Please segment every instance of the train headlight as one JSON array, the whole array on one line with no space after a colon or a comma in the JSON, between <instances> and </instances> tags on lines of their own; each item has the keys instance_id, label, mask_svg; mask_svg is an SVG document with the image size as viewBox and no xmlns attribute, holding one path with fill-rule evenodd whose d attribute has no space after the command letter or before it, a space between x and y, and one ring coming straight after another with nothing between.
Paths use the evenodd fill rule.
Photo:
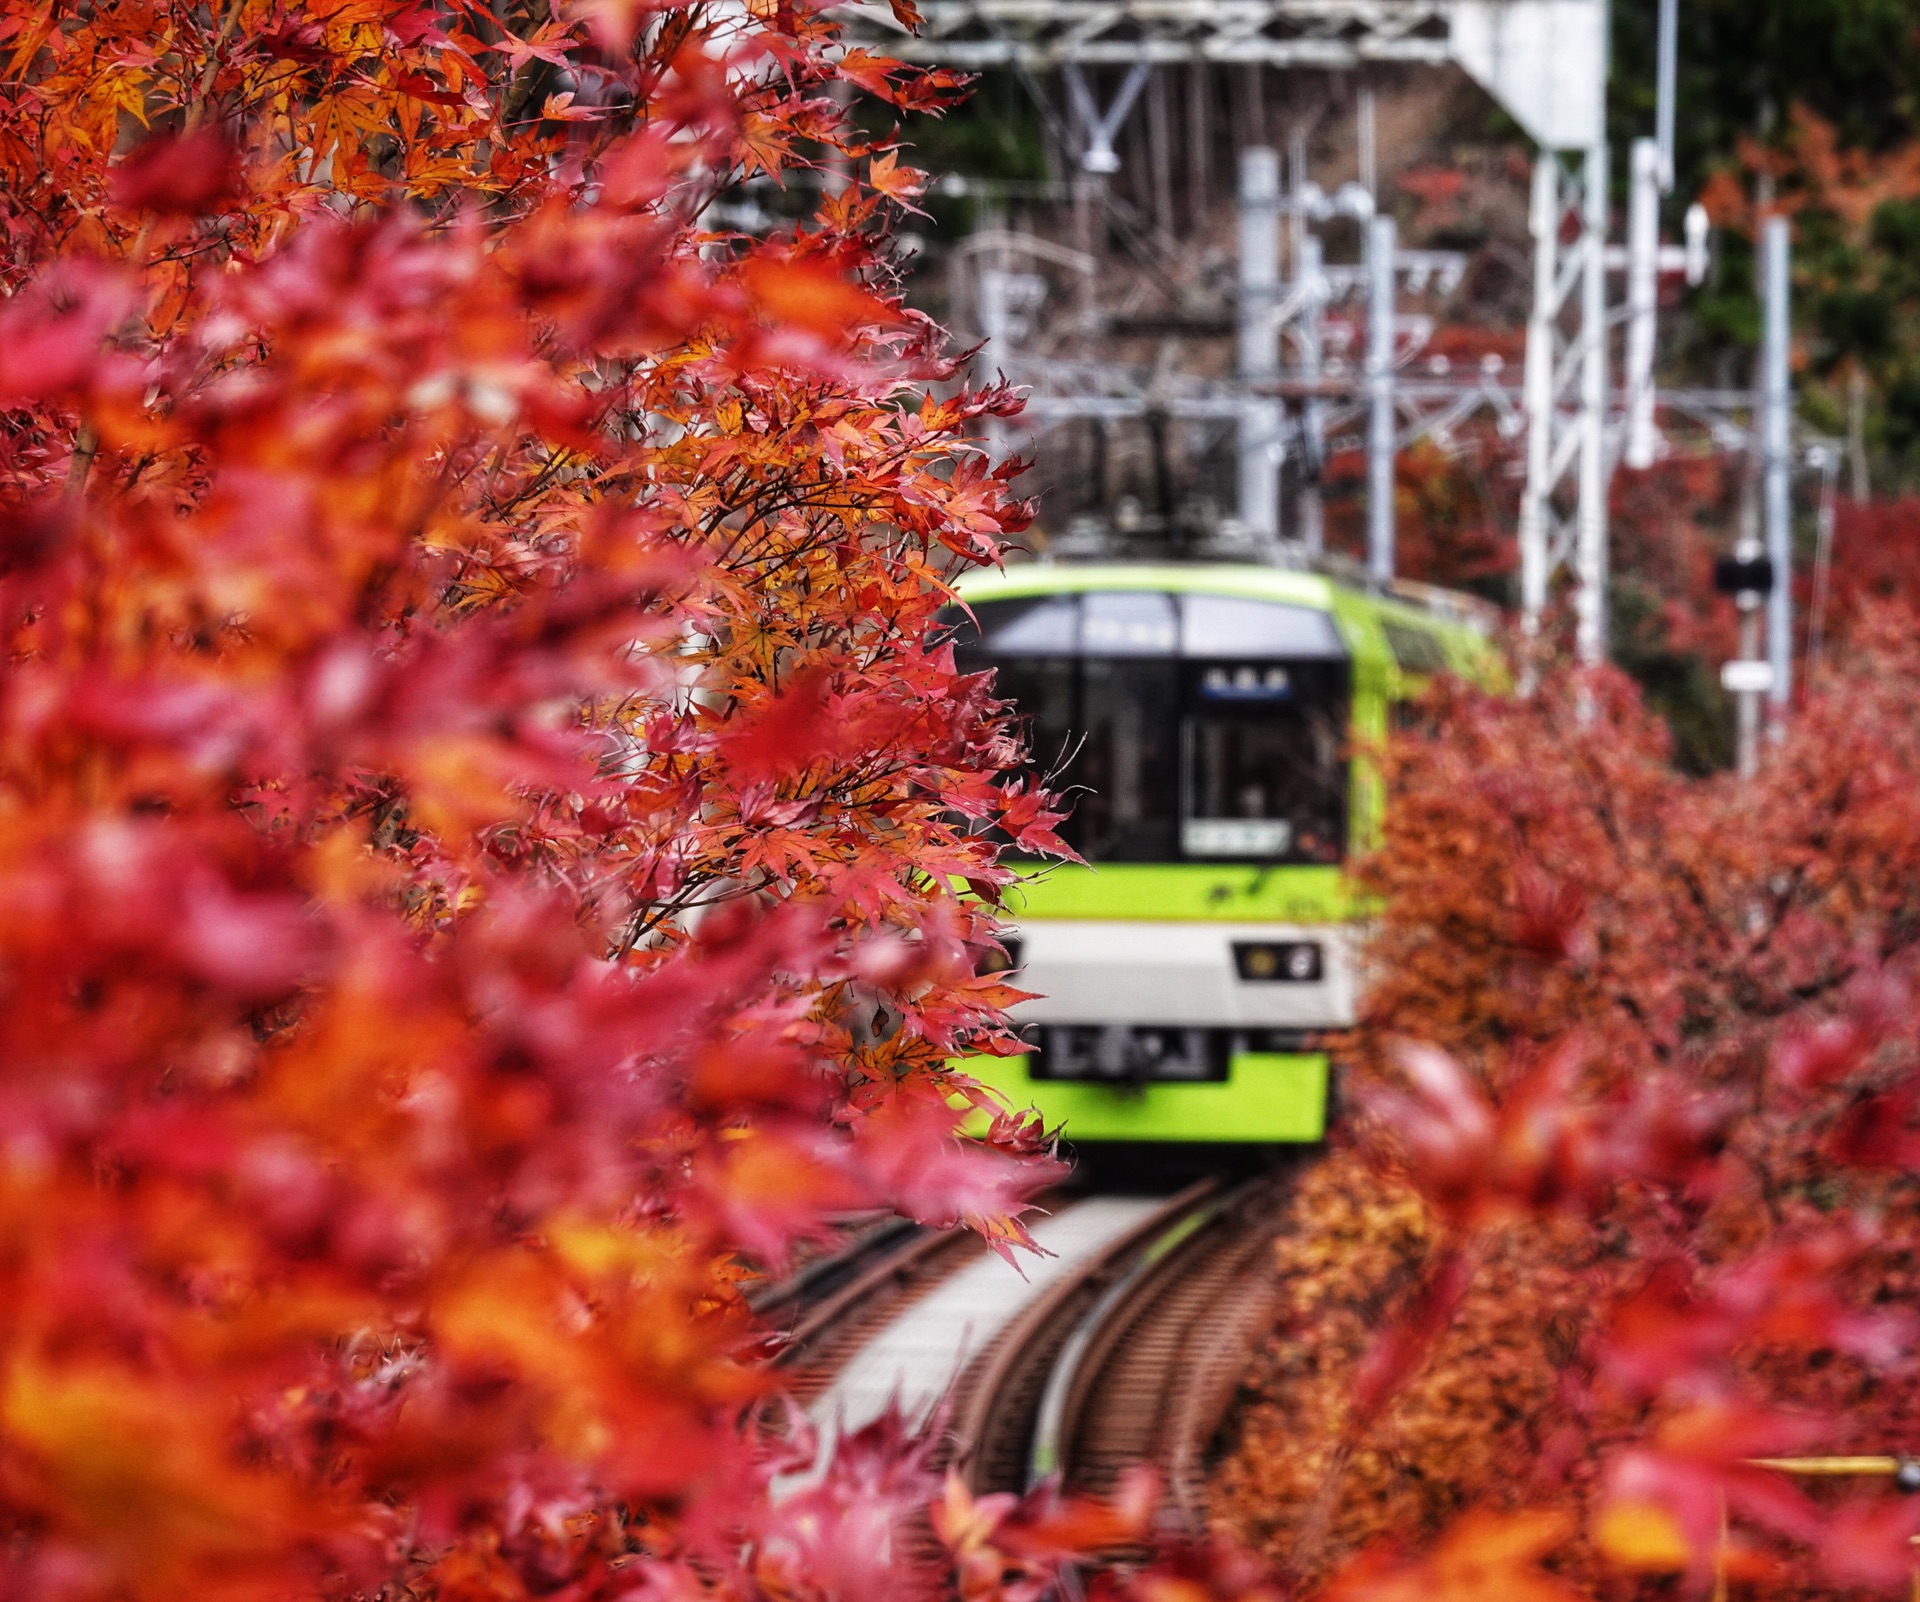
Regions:
<instances>
[{"instance_id":1,"label":"train headlight","mask_svg":"<svg viewBox=\"0 0 1920 1602\"><path fill-rule=\"evenodd\" d=\"M978 972L983 976L987 976L1015 972L1021 967L1022 955L1022 943L1019 937L1010 935L1001 937L998 948L991 946L985 948L978 962Z\"/></svg>"},{"instance_id":2,"label":"train headlight","mask_svg":"<svg viewBox=\"0 0 1920 1602\"><path fill-rule=\"evenodd\" d=\"M1237 976L1244 981L1310 983L1322 980L1325 971L1323 947L1318 941L1275 941L1271 942L1234 942L1231 947Z\"/></svg>"}]
</instances>

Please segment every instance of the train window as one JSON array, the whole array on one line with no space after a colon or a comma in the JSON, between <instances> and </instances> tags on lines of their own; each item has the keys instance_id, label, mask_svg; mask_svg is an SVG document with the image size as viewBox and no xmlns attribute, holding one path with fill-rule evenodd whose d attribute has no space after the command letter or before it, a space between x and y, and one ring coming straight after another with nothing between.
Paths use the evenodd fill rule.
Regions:
<instances>
[{"instance_id":1,"label":"train window","mask_svg":"<svg viewBox=\"0 0 1920 1602\"><path fill-rule=\"evenodd\" d=\"M997 670L995 693L1018 706L1026 731L1030 770L1070 796L1071 812L1059 832L1074 849L1093 861L1165 861L1177 858L1178 814L1177 740L1179 691L1176 667L1171 660L1013 657L983 660L967 652L966 666L991 665Z\"/></svg>"},{"instance_id":2,"label":"train window","mask_svg":"<svg viewBox=\"0 0 1920 1602\"><path fill-rule=\"evenodd\" d=\"M1347 821L1347 766L1342 755L1347 716L1344 667L1321 663L1243 663L1188 667L1186 713L1182 721L1182 789L1181 854L1188 858L1313 863L1333 863L1343 856Z\"/></svg>"},{"instance_id":3,"label":"train window","mask_svg":"<svg viewBox=\"0 0 1920 1602\"><path fill-rule=\"evenodd\" d=\"M1179 638L1173 596L1158 591L1092 591L1084 595L1081 616L1081 649L1089 656L1114 657L1171 656L1176 652Z\"/></svg>"},{"instance_id":4,"label":"train window","mask_svg":"<svg viewBox=\"0 0 1920 1602\"><path fill-rule=\"evenodd\" d=\"M1088 658L1081 663L1081 706L1079 725L1085 735L1079 756L1066 772L1070 782L1087 787L1076 795L1068 839L1091 861L1170 861L1178 856L1178 778L1177 774L1178 674L1172 660L1135 661Z\"/></svg>"},{"instance_id":5,"label":"train window","mask_svg":"<svg viewBox=\"0 0 1920 1602\"><path fill-rule=\"evenodd\" d=\"M998 698L1011 701L1018 709L1025 729L1030 769L1041 778L1053 777L1056 783L1072 782L1069 761L1077 748L1077 663L1070 657L1017 657L1001 659L990 664L997 668L994 693Z\"/></svg>"},{"instance_id":6,"label":"train window","mask_svg":"<svg viewBox=\"0 0 1920 1602\"><path fill-rule=\"evenodd\" d=\"M1077 650L1079 634L1079 599L1071 594L978 602L973 608L978 630L958 608L948 608L942 616L950 618L956 627L956 643L964 650L986 651L994 657L1028 655L1071 655Z\"/></svg>"},{"instance_id":7,"label":"train window","mask_svg":"<svg viewBox=\"0 0 1920 1602\"><path fill-rule=\"evenodd\" d=\"M1200 659L1267 658L1340 660L1347 654L1329 614L1305 607L1219 595L1191 594L1182 597L1182 655Z\"/></svg>"},{"instance_id":8,"label":"train window","mask_svg":"<svg viewBox=\"0 0 1920 1602\"><path fill-rule=\"evenodd\" d=\"M1085 594L982 602L975 607L978 628L949 608L959 662L968 670L997 668L996 692L1019 708L1027 729L1030 767L1069 795L1073 810L1059 832L1090 862L1233 861L1303 863L1336 862L1345 850L1348 774L1343 754L1348 711L1348 669L1331 619L1308 609L1220 596L1172 596L1156 591L1096 591Z\"/></svg>"},{"instance_id":9,"label":"train window","mask_svg":"<svg viewBox=\"0 0 1920 1602\"><path fill-rule=\"evenodd\" d=\"M1439 639L1429 630L1388 618L1382 620L1382 627L1396 665L1404 672L1416 674L1430 674L1444 670L1448 665Z\"/></svg>"}]
</instances>

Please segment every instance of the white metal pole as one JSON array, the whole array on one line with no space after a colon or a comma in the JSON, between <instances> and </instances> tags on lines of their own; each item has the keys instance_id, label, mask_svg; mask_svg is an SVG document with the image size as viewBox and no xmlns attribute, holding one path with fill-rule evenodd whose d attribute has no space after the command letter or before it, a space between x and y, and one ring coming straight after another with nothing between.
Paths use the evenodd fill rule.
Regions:
<instances>
[{"instance_id":1,"label":"white metal pole","mask_svg":"<svg viewBox=\"0 0 1920 1602\"><path fill-rule=\"evenodd\" d=\"M1306 218L1295 216L1299 234L1299 280L1304 300L1300 318L1300 350L1302 375L1310 387L1323 376L1323 322L1326 297L1322 239L1306 227ZM1308 552L1317 556L1324 551L1324 521L1321 478L1324 465L1325 402L1310 393L1302 408L1304 468L1299 507L1300 538Z\"/></svg>"},{"instance_id":2,"label":"white metal pole","mask_svg":"<svg viewBox=\"0 0 1920 1602\"><path fill-rule=\"evenodd\" d=\"M1743 689L1736 692L1736 772L1741 779L1751 779L1757 770L1760 695L1755 690ZM1751 662L1757 657L1759 646L1759 597L1747 594L1735 597L1739 613L1739 657L1742 662Z\"/></svg>"},{"instance_id":3,"label":"white metal pole","mask_svg":"<svg viewBox=\"0 0 1920 1602\"><path fill-rule=\"evenodd\" d=\"M1279 333L1276 319L1279 279L1280 160L1277 151L1267 146L1242 149L1239 162L1239 291L1237 352L1239 376L1247 384L1273 381L1278 375ZM1239 515L1245 527L1264 542L1273 540L1279 532L1278 478L1281 461L1283 412L1279 399L1248 394L1241 401L1238 423Z\"/></svg>"},{"instance_id":4,"label":"white metal pole","mask_svg":"<svg viewBox=\"0 0 1920 1602\"><path fill-rule=\"evenodd\" d=\"M1660 152L1655 140L1637 139L1632 144L1627 261L1627 407L1625 463L1633 469L1652 467L1657 451L1654 369L1656 352L1659 230Z\"/></svg>"},{"instance_id":5,"label":"white metal pole","mask_svg":"<svg viewBox=\"0 0 1920 1602\"><path fill-rule=\"evenodd\" d=\"M1770 722L1774 734L1781 734L1792 691L1792 566L1790 486L1791 415L1790 362L1790 231L1786 217L1768 216L1763 227L1763 421L1765 543L1774 574L1767 609L1768 658L1771 667Z\"/></svg>"},{"instance_id":6,"label":"white metal pole","mask_svg":"<svg viewBox=\"0 0 1920 1602\"><path fill-rule=\"evenodd\" d=\"M1523 635L1530 639L1537 636L1547 598L1551 460L1553 439L1554 295L1558 268L1559 200L1558 154L1543 147L1537 154L1533 172L1530 226L1534 244L1534 283L1525 354L1524 395L1527 429L1527 475L1519 522Z\"/></svg>"},{"instance_id":7,"label":"white metal pole","mask_svg":"<svg viewBox=\"0 0 1920 1602\"><path fill-rule=\"evenodd\" d=\"M851 181L852 162L845 150L835 145L828 151L822 178L822 193L835 197L845 191ZM852 99L852 85L847 79L835 77L829 85L828 94L834 107L837 122L844 128Z\"/></svg>"},{"instance_id":8,"label":"white metal pole","mask_svg":"<svg viewBox=\"0 0 1920 1602\"><path fill-rule=\"evenodd\" d=\"M1823 446L1810 453L1809 465L1821 473L1816 525L1816 546L1806 652L1806 674L1810 691L1821 666L1824 642L1824 622L1830 584L1831 563L1836 521L1836 496L1840 459L1838 451Z\"/></svg>"},{"instance_id":9,"label":"white metal pole","mask_svg":"<svg viewBox=\"0 0 1920 1602\"><path fill-rule=\"evenodd\" d=\"M1290 133L1286 184L1288 200L1287 211L1290 251L1290 266L1296 282L1305 278L1302 263L1303 244L1308 228L1308 220L1301 206L1302 194L1308 178L1307 133L1304 125L1296 124Z\"/></svg>"},{"instance_id":10,"label":"white metal pole","mask_svg":"<svg viewBox=\"0 0 1920 1602\"><path fill-rule=\"evenodd\" d=\"M1391 215L1376 215L1369 223L1367 263L1370 283L1367 381L1370 410L1368 453L1368 575L1381 585L1393 579L1395 567L1394 474L1395 401L1394 390L1396 221Z\"/></svg>"},{"instance_id":11,"label":"white metal pole","mask_svg":"<svg viewBox=\"0 0 1920 1602\"><path fill-rule=\"evenodd\" d=\"M1671 193L1675 182L1675 125L1677 85L1677 0L1660 0L1658 19L1656 125L1656 137L1659 160L1659 185L1661 193Z\"/></svg>"},{"instance_id":12,"label":"white metal pole","mask_svg":"<svg viewBox=\"0 0 1920 1602\"><path fill-rule=\"evenodd\" d=\"M1358 181L1371 198L1378 199L1376 95L1372 88L1362 88L1357 98L1357 149Z\"/></svg>"},{"instance_id":13,"label":"white metal pole","mask_svg":"<svg viewBox=\"0 0 1920 1602\"><path fill-rule=\"evenodd\" d=\"M981 348L976 358L978 382L992 382L1004 372L1009 353L1010 313L1008 302L1009 274L1001 265L982 267L978 278ZM985 444L990 460L997 464L1008 455L1004 420L990 416L985 423Z\"/></svg>"},{"instance_id":14,"label":"white metal pole","mask_svg":"<svg viewBox=\"0 0 1920 1602\"><path fill-rule=\"evenodd\" d=\"M1608 380L1605 248L1609 208L1607 147L1603 140L1590 147L1585 156L1583 182L1580 429L1576 562L1577 654L1583 665L1598 665L1607 656L1607 484L1605 438Z\"/></svg>"}]
</instances>

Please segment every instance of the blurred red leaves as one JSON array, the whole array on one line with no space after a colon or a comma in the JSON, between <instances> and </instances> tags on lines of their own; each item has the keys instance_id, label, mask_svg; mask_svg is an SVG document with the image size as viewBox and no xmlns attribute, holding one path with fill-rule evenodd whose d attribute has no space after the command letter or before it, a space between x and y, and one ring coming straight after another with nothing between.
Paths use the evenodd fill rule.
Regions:
<instances>
[{"instance_id":1,"label":"blurred red leaves","mask_svg":"<svg viewBox=\"0 0 1920 1602\"><path fill-rule=\"evenodd\" d=\"M1464 1234L1514 1214L1561 1211L1589 1217L1605 1208L1615 1183L1634 1179L1668 1181L1690 1173L1708 1151L1730 1107L1677 1082L1625 1088L1601 1101L1581 1094L1591 1050L1577 1036L1525 1056L1508 1071L1498 1104L1449 1056L1431 1047L1401 1046L1395 1056L1411 1093L1375 1081L1358 1086L1357 1099L1397 1139L1404 1171L1443 1220Z\"/></svg>"},{"instance_id":2,"label":"blurred red leaves","mask_svg":"<svg viewBox=\"0 0 1920 1602\"><path fill-rule=\"evenodd\" d=\"M829 342L852 334L863 326L885 327L898 320L894 309L851 282L830 262L819 259L755 255L742 266L742 281L769 324L776 328L797 328Z\"/></svg>"},{"instance_id":3,"label":"blurred red leaves","mask_svg":"<svg viewBox=\"0 0 1920 1602\"><path fill-rule=\"evenodd\" d=\"M1558 884L1534 864L1526 864L1515 873L1516 919L1514 945L1547 961L1585 962L1594 954L1594 941L1586 923L1587 902L1584 890L1578 884Z\"/></svg>"},{"instance_id":4,"label":"blurred red leaves","mask_svg":"<svg viewBox=\"0 0 1920 1602\"><path fill-rule=\"evenodd\" d=\"M1571 1531L1571 1521L1562 1513L1542 1511L1504 1516L1481 1512L1467 1514L1429 1554L1413 1562L1398 1561L1385 1549L1361 1556L1318 1595L1322 1602L1481 1602L1492 1597L1520 1602L1574 1602L1581 1594L1539 1568L1539 1560L1562 1543Z\"/></svg>"},{"instance_id":5,"label":"blurred red leaves","mask_svg":"<svg viewBox=\"0 0 1920 1602\"><path fill-rule=\"evenodd\" d=\"M126 274L101 261L84 256L56 260L46 271L22 285L0 310L0 405L11 407L52 399L68 399L97 382L101 374L103 343L135 305L135 289Z\"/></svg>"},{"instance_id":6,"label":"blurred red leaves","mask_svg":"<svg viewBox=\"0 0 1920 1602\"><path fill-rule=\"evenodd\" d=\"M159 134L134 150L110 173L109 192L114 205L131 210L145 210L167 215L189 216L212 211L236 197L239 179L239 156L217 129L203 128L184 135Z\"/></svg>"},{"instance_id":7,"label":"blurred red leaves","mask_svg":"<svg viewBox=\"0 0 1920 1602\"><path fill-rule=\"evenodd\" d=\"M0 119L8 245L0 320L0 630L0 1536L0 1595L58 1599L880 1594L931 1583L902 1570L890 1532L933 1493L925 1449L894 1421L840 1442L817 1491L782 1502L770 1489L793 1447L759 1423L770 1384L741 1285L828 1233L839 1210L896 1207L1018 1244L1026 1195L1058 1170L1033 1125L996 1106L984 1139L961 1133L985 1093L946 1066L967 1049L1003 1049L1006 990L975 974L995 921L964 885L1004 881L991 834L1018 737L1003 708L929 639L953 575L1028 521L1004 474L973 466L966 432L1004 393L899 406L902 383L943 373L931 330L902 313L884 242L894 202L854 184L789 234L754 246L692 221L743 173L855 138L831 96L833 27L813 12L604 7L506 36L484 10L377 0L339 13L102 5L13 28ZM951 78L865 59L859 73L917 106L952 97Z\"/></svg>"},{"instance_id":8,"label":"blurred red leaves","mask_svg":"<svg viewBox=\"0 0 1920 1602\"><path fill-rule=\"evenodd\" d=\"M957 1592L964 1602L1034 1602L1057 1591L1063 1570L1120 1548L1137 1547L1151 1539L1159 1489L1150 1470L1138 1467L1126 1473L1111 1499L1062 1496L1055 1484L1043 1484L1023 1498L1000 1492L975 1498L957 1474L949 1474L942 1497L929 1509L935 1532L954 1558Z\"/></svg>"},{"instance_id":9,"label":"blurred red leaves","mask_svg":"<svg viewBox=\"0 0 1920 1602\"><path fill-rule=\"evenodd\" d=\"M1468 1250L1455 1245L1430 1263L1412 1302L1376 1337L1356 1369L1349 1394L1350 1429L1363 1430L1375 1420L1383 1407L1417 1370L1441 1332L1450 1324L1470 1283L1474 1263Z\"/></svg>"}]
</instances>

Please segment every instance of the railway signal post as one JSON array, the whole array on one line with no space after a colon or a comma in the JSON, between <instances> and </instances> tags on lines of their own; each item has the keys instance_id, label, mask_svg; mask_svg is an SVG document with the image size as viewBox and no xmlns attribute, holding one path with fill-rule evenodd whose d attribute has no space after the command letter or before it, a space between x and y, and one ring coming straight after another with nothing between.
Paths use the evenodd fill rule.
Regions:
<instances>
[{"instance_id":1,"label":"railway signal post","mask_svg":"<svg viewBox=\"0 0 1920 1602\"><path fill-rule=\"evenodd\" d=\"M1792 412L1789 303L1790 245L1789 222L1776 214L1765 219L1762 236L1763 322L1762 434L1766 549L1775 578L1767 603L1769 730L1776 738L1783 732L1792 692L1791 442Z\"/></svg>"}]
</instances>

